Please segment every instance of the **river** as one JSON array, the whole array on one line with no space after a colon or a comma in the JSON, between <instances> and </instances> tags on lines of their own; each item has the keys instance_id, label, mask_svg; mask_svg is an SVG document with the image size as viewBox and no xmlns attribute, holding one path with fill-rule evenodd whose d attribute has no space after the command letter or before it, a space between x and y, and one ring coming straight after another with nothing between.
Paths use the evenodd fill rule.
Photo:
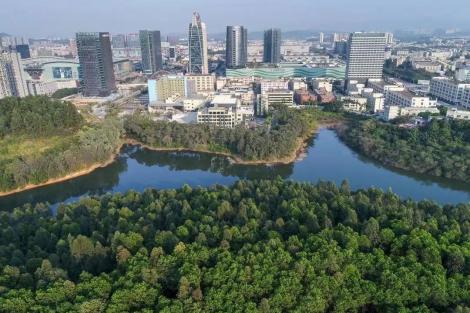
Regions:
<instances>
[{"instance_id":1,"label":"river","mask_svg":"<svg viewBox=\"0 0 470 313\"><path fill-rule=\"evenodd\" d=\"M54 208L60 203L76 200L83 196L103 194L109 192L124 192L130 189L142 191L146 188L178 188L185 184L193 186L209 186L215 184L229 185L239 179L265 179L278 177L304 182L332 181L339 184L344 180L348 181L352 189L376 187L386 190L390 189L402 197L417 200L430 199L442 204L453 203L470 202L470 185L421 175L414 175L406 172L384 167L353 152L338 139L334 131L323 128L310 142L306 153L301 160L289 165L245 165L233 164L227 158L204 153L153 151L136 146L125 146L114 163L106 167L98 169L91 173L71 180L26 191L0 198L0 208L7 210L28 203L49 202Z\"/></svg>"}]
</instances>

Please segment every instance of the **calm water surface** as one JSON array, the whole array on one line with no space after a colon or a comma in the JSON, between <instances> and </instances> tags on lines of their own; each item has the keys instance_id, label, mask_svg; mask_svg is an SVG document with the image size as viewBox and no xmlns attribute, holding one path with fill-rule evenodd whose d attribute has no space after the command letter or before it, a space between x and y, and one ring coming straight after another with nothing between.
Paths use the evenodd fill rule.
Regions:
<instances>
[{"instance_id":1,"label":"calm water surface","mask_svg":"<svg viewBox=\"0 0 470 313\"><path fill-rule=\"evenodd\" d=\"M265 179L279 177L299 181L317 182L320 180L333 181L339 184L346 179L353 189L376 187L386 190L389 188L403 198L411 198L416 200L429 199L441 203L453 203L470 202L470 184L450 182L446 180L417 175L384 167L358 155L343 144L332 130L323 129L310 143L306 156L301 160L292 164L271 166L259 165L242 165L232 164L228 159L208 154L181 152L157 152L134 146L123 147L120 155L113 164L95 171L90 174L67 181L0 198L0 208L6 210L28 203L48 202L55 206L60 203L76 200L83 196L103 194L107 192L124 192L130 189L142 191L146 188L178 188L185 184L193 186L209 186L215 184L229 185L239 179Z\"/></svg>"}]
</instances>

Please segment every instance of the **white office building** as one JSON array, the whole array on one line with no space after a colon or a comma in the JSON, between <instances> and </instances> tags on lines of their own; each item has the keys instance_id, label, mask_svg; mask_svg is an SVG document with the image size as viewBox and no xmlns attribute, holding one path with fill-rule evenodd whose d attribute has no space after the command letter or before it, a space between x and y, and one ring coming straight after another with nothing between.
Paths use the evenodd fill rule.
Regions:
<instances>
[{"instance_id":1,"label":"white office building","mask_svg":"<svg viewBox=\"0 0 470 313\"><path fill-rule=\"evenodd\" d=\"M386 105L390 106L413 107L417 107L426 108L431 106L431 102L429 97L425 97L419 96L407 90L401 91L391 91L387 92L385 100Z\"/></svg>"},{"instance_id":2,"label":"white office building","mask_svg":"<svg viewBox=\"0 0 470 313\"><path fill-rule=\"evenodd\" d=\"M348 45L348 51L346 75L346 80L357 80L364 81L368 79L378 79L382 78L384 61L385 55L386 37L384 33L352 33L349 38Z\"/></svg>"},{"instance_id":3,"label":"white office building","mask_svg":"<svg viewBox=\"0 0 470 313\"><path fill-rule=\"evenodd\" d=\"M431 80L430 87L430 94L438 99L446 102L451 104L460 105L462 100L465 89L470 88L470 84L462 83L455 81L445 77L436 77Z\"/></svg>"}]
</instances>

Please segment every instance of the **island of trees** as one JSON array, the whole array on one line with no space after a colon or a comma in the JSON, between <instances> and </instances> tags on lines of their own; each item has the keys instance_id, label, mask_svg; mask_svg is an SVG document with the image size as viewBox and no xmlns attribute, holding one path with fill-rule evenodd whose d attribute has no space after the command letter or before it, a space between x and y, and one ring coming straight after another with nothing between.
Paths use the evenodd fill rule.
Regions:
<instances>
[{"instance_id":1,"label":"island of trees","mask_svg":"<svg viewBox=\"0 0 470 313\"><path fill-rule=\"evenodd\" d=\"M185 186L177 190L150 190L82 199L75 203L60 206L54 216L46 205L27 205L10 212L0 212L0 312L16 313L37 312L160 312L164 313L201 312L428 312L468 313L470 308L470 205L440 206L431 202L402 201L395 194L374 189L351 192L347 182L338 187L333 183L305 184L277 180L268 181L239 181L231 187L214 186L208 189Z\"/></svg>"},{"instance_id":2,"label":"island of trees","mask_svg":"<svg viewBox=\"0 0 470 313\"><path fill-rule=\"evenodd\" d=\"M401 169L434 176L463 181L470 182L470 123L465 121L434 119L424 127L408 128L388 123L384 123L370 119L365 120L351 120L346 128L339 131L341 139L353 149L386 165Z\"/></svg>"}]
</instances>

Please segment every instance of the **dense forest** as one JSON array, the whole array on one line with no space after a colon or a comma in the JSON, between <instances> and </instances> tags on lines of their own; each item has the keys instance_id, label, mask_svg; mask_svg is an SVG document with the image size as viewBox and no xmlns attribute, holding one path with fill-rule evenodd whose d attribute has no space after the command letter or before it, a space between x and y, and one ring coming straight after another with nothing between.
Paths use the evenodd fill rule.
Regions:
<instances>
[{"instance_id":1,"label":"dense forest","mask_svg":"<svg viewBox=\"0 0 470 313\"><path fill-rule=\"evenodd\" d=\"M31 96L23 98L11 97L0 99L0 138L9 135L21 135L25 134L36 137L72 130L76 130L82 126L83 122L83 118L77 111L71 102L63 102L42 96L33 97Z\"/></svg>"},{"instance_id":2,"label":"dense forest","mask_svg":"<svg viewBox=\"0 0 470 313\"><path fill-rule=\"evenodd\" d=\"M59 178L101 162L108 160L115 152L121 143L120 137L123 131L122 123L115 120L110 120L94 125L86 125L82 117L71 103L58 101L45 97L27 97L22 99L16 98L8 98L0 100L0 191L8 191L23 187L29 184L40 184L52 179Z\"/></svg>"},{"instance_id":3,"label":"dense forest","mask_svg":"<svg viewBox=\"0 0 470 313\"><path fill-rule=\"evenodd\" d=\"M127 136L140 142L156 148L173 148L202 149L217 152L230 153L244 160L261 161L276 161L291 155L299 146L299 141L311 136L319 122L332 120L338 118L337 114L324 112L317 109L305 109L301 110L289 109L284 106L279 106L272 112L264 126L253 129L249 129L240 126L233 129L223 129L207 125L195 124L179 124L174 122L154 121L146 115L135 115L127 119L124 124Z\"/></svg>"},{"instance_id":4,"label":"dense forest","mask_svg":"<svg viewBox=\"0 0 470 313\"><path fill-rule=\"evenodd\" d=\"M433 120L424 127L406 128L373 120L352 120L347 128L339 132L341 137L349 146L363 154L390 166L419 173L463 181L470 182L470 123L465 121L449 120Z\"/></svg>"},{"instance_id":5,"label":"dense forest","mask_svg":"<svg viewBox=\"0 0 470 313\"><path fill-rule=\"evenodd\" d=\"M185 186L177 190L150 190L82 199L78 202L59 206L54 217L47 205L27 206L8 212L0 212L0 312L269 312L470 312L470 205L440 206L431 202L402 201L395 194L374 189L351 192L346 181L339 187L332 183L304 184L278 180L268 181L240 181L231 187L215 186L208 189Z\"/></svg>"}]
</instances>

